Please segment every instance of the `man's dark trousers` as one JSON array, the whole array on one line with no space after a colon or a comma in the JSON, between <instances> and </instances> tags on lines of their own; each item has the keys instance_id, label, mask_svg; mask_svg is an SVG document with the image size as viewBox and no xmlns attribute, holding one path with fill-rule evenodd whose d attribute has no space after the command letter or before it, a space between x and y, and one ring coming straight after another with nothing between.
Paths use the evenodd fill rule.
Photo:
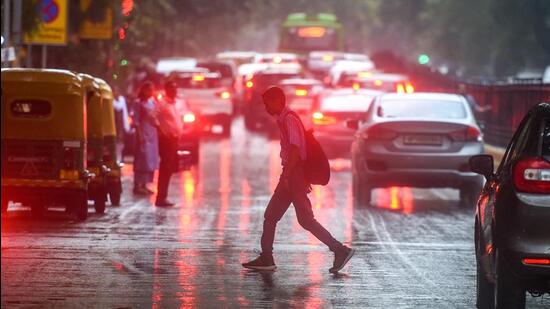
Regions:
<instances>
[{"instance_id":1,"label":"man's dark trousers","mask_svg":"<svg viewBox=\"0 0 550 309\"><path fill-rule=\"evenodd\" d=\"M166 200L168 194L168 190L170 179L172 174L178 170L179 163L177 154L178 148L178 139L164 136L159 133L159 151L160 161L158 181L157 194L157 201L161 202Z\"/></svg>"},{"instance_id":2,"label":"man's dark trousers","mask_svg":"<svg viewBox=\"0 0 550 309\"><path fill-rule=\"evenodd\" d=\"M282 181L280 180L273 194L264 214L263 233L261 239L262 254L271 256L274 239L276 225L288 209L291 203L294 205L295 210L299 224L305 229L309 231L317 238L326 245L334 252L342 248L343 245L332 236L314 217L311 203L307 195L309 184L306 182L302 165L298 164L294 169L288 180L289 183L288 188L285 188Z\"/></svg>"}]
</instances>

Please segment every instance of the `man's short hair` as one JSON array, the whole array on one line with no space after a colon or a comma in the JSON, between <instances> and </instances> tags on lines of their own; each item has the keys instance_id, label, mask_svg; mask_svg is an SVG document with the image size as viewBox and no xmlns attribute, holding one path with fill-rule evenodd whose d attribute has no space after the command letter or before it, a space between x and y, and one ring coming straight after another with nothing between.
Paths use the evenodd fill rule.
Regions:
<instances>
[{"instance_id":1,"label":"man's short hair","mask_svg":"<svg viewBox=\"0 0 550 309\"><path fill-rule=\"evenodd\" d=\"M266 99L273 100L279 102L283 105L287 104L286 103L286 100L284 91L279 87L275 86L270 86L262 95L262 97L265 101Z\"/></svg>"}]
</instances>

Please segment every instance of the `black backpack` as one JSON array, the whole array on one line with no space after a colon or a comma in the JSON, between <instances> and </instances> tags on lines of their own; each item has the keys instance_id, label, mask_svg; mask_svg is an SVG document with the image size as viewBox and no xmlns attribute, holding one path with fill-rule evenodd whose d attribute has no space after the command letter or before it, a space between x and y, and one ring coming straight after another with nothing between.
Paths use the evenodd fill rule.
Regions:
<instances>
[{"instance_id":1,"label":"black backpack","mask_svg":"<svg viewBox=\"0 0 550 309\"><path fill-rule=\"evenodd\" d=\"M305 139L307 156L304 162L304 171L306 180L311 184L320 185L327 185L330 179L330 167L328 159L322 147L313 134L313 129L308 130L306 131L299 116L295 112L291 111L290 113L297 117L301 124Z\"/></svg>"}]
</instances>

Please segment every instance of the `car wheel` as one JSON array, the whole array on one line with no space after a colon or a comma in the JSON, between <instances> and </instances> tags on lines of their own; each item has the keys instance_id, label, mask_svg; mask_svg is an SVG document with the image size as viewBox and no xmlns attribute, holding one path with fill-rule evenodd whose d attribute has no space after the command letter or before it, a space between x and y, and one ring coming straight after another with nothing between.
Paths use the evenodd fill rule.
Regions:
<instances>
[{"instance_id":1,"label":"car wheel","mask_svg":"<svg viewBox=\"0 0 550 309\"><path fill-rule=\"evenodd\" d=\"M88 199L86 193L81 193L75 198L73 208L74 206L75 213L78 220L82 221L87 219L88 213Z\"/></svg>"},{"instance_id":2,"label":"car wheel","mask_svg":"<svg viewBox=\"0 0 550 309\"><path fill-rule=\"evenodd\" d=\"M459 188L460 194L460 206L464 208L474 208L480 193L481 189L482 188L475 184L466 184Z\"/></svg>"},{"instance_id":3,"label":"car wheel","mask_svg":"<svg viewBox=\"0 0 550 309\"><path fill-rule=\"evenodd\" d=\"M494 302L496 308L525 308L526 294L525 288L521 284L516 276L512 272L506 260L499 254L498 248L495 253L495 266L496 272L494 288Z\"/></svg>"},{"instance_id":4,"label":"car wheel","mask_svg":"<svg viewBox=\"0 0 550 309\"><path fill-rule=\"evenodd\" d=\"M112 206L120 206L121 195L122 191L122 186L119 180L113 187L113 188L109 193L109 199Z\"/></svg>"},{"instance_id":5,"label":"car wheel","mask_svg":"<svg viewBox=\"0 0 550 309\"><path fill-rule=\"evenodd\" d=\"M476 261L476 303L478 309L490 309L494 308L494 284L488 280L486 275L481 266L479 261Z\"/></svg>"},{"instance_id":6,"label":"car wheel","mask_svg":"<svg viewBox=\"0 0 550 309\"><path fill-rule=\"evenodd\" d=\"M94 198L94 206L95 212L99 214L103 214L105 211L105 207L107 198L107 194L104 187L98 189Z\"/></svg>"},{"instance_id":7,"label":"car wheel","mask_svg":"<svg viewBox=\"0 0 550 309\"><path fill-rule=\"evenodd\" d=\"M8 203L9 203L8 199L3 196L1 198L1 213L3 214L7 212L8 207Z\"/></svg>"},{"instance_id":8,"label":"car wheel","mask_svg":"<svg viewBox=\"0 0 550 309\"><path fill-rule=\"evenodd\" d=\"M366 183L360 175L354 174L353 177L353 185L352 187L353 191L354 205L358 207L366 207L370 206L370 200L371 196L372 188L366 184Z\"/></svg>"}]
</instances>

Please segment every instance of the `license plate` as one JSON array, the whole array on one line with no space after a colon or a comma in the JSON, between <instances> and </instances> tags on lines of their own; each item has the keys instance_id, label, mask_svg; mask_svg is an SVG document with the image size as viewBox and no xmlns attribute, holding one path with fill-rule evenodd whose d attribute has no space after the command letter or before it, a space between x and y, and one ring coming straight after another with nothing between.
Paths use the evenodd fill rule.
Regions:
<instances>
[{"instance_id":1,"label":"license plate","mask_svg":"<svg viewBox=\"0 0 550 309\"><path fill-rule=\"evenodd\" d=\"M223 133L223 126L221 125L213 125L211 131L212 129L212 133L219 134Z\"/></svg>"},{"instance_id":2,"label":"license plate","mask_svg":"<svg viewBox=\"0 0 550 309\"><path fill-rule=\"evenodd\" d=\"M404 143L410 145L441 145L442 143L442 139L440 136L428 135L406 135L408 136L404 136Z\"/></svg>"}]
</instances>

